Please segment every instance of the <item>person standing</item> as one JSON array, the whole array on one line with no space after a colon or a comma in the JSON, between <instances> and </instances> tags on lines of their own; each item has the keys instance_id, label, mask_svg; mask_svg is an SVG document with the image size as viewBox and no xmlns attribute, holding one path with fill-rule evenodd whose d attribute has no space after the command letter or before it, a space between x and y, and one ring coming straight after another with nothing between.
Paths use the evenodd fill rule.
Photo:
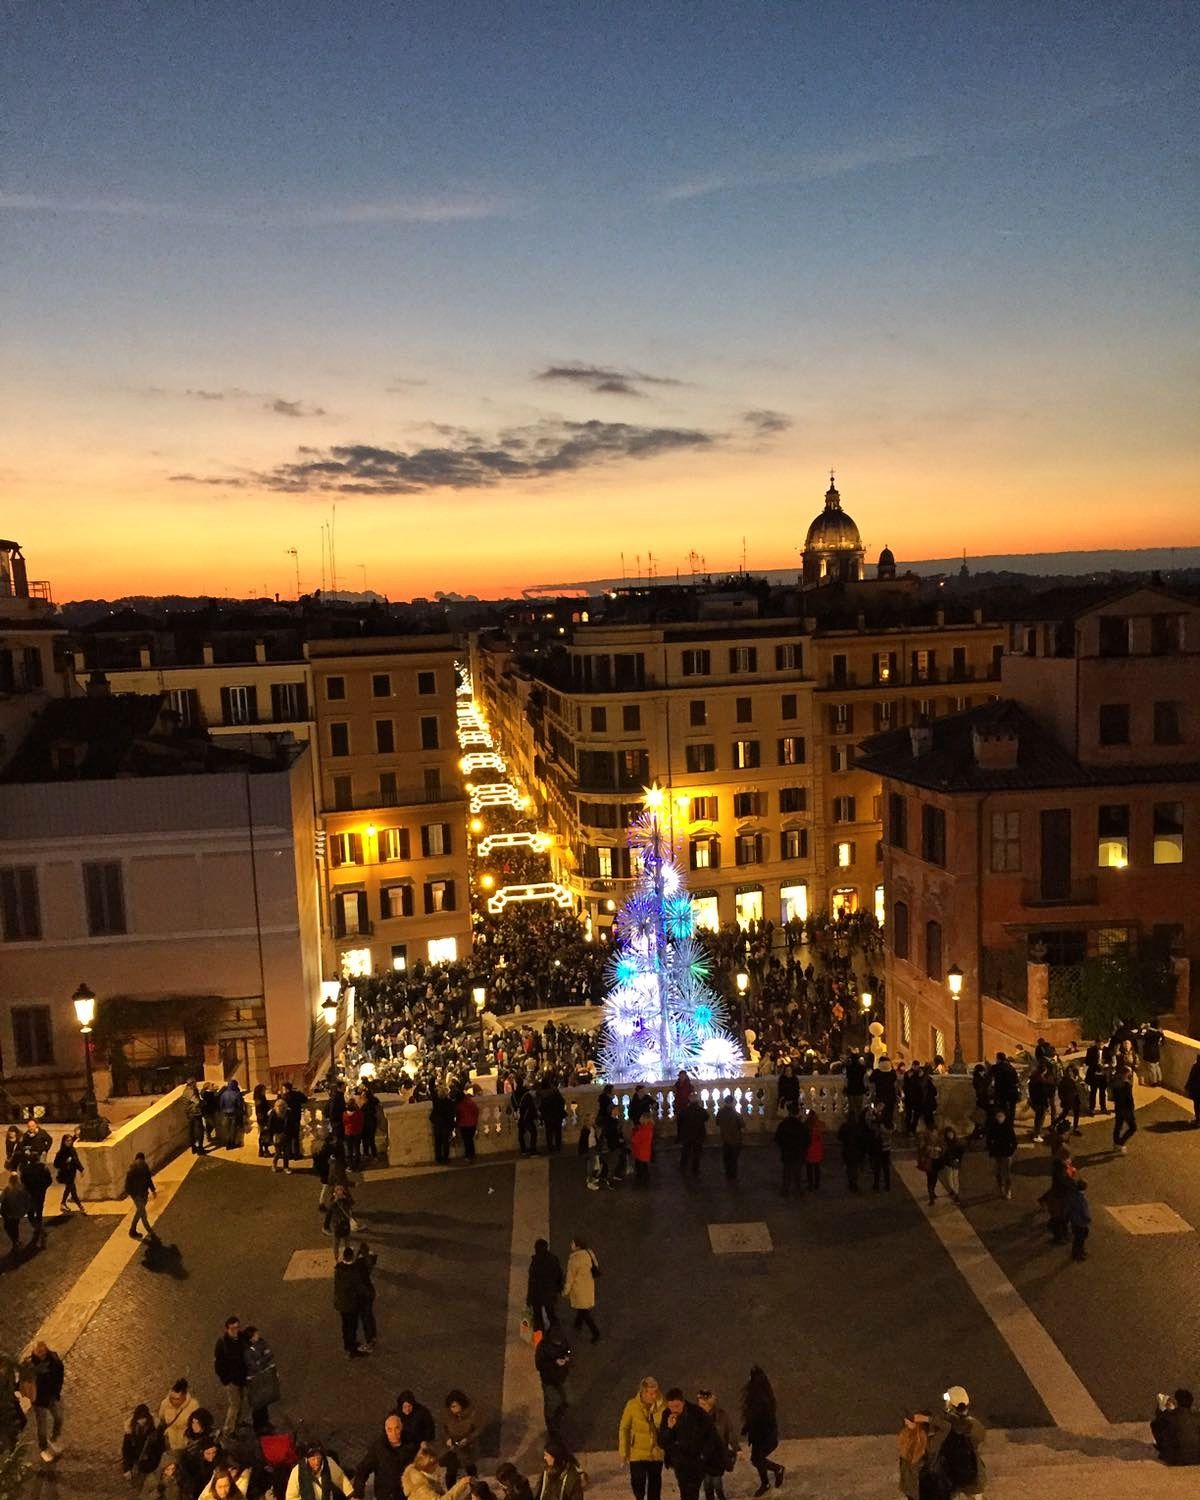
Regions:
<instances>
[{"instance_id":1,"label":"person standing","mask_svg":"<svg viewBox=\"0 0 1200 1500\"><path fill-rule=\"evenodd\" d=\"M734 1103L732 1094L727 1092L724 1096L716 1118L722 1151L722 1157L725 1179L731 1181L737 1181L740 1154L742 1149L743 1121Z\"/></svg>"},{"instance_id":2,"label":"person standing","mask_svg":"<svg viewBox=\"0 0 1200 1500\"><path fill-rule=\"evenodd\" d=\"M305 1447L304 1455L293 1469L289 1477L285 1493L285 1500L334 1500L334 1496L350 1496L353 1491L352 1483L335 1459L327 1455L323 1443L314 1442Z\"/></svg>"},{"instance_id":3,"label":"person standing","mask_svg":"<svg viewBox=\"0 0 1200 1500\"><path fill-rule=\"evenodd\" d=\"M1130 1067L1122 1066L1118 1069L1112 1085L1112 1098L1114 1119L1113 1130L1113 1148L1121 1154L1126 1154L1128 1141L1138 1129L1135 1112L1133 1075Z\"/></svg>"},{"instance_id":4,"label":"person standing","mask_svg":"<svg viewBox=\"0 0 1200 1500\"><path fill-rule=\"evenodd\" d=\"M38 1340L32 1347L28 1362L29 1371L35 1386L32 1402L40 1457L47 1463L53 1462L62 1450L56 1445L63 1426L62 1393L65 1372L62 1360L43 1340Z\"/></svg>"},{"instance_id":5,"label":"person standing","mask_svg":"<svg viewBox=\"0 0 1200 1500\"><path fill-rule=\"evenodd\" d=\"M631 1125L630 1138L630 1150L634 1163L635 1185L641 1187L650 1187L650 1167L653 1157L655 1125L654 1115L652 1109L640 1114L636 1122Z\"/></svg>"},{"instance_id":6,"label":"person standing","mask_svg":"<svg viewBox=\"0 0 1200 1500\"><path fill-rule=\"evenodd\" d=\"M952 1386L945 1392L946 1418L931 1428L926 1467L942 1479L944 1493L951 1496L982 1497L986 1486L986 1472L980 1450L987 1434L983 1424L970 1414L968 1393L962 1386Z\"/></svg>"},{"instance_id":7,"label":"person standing","mask_svg":"<svg viewBox=\"0 0 1200 1500\"><path fill-rule=\"evenodd\" d=\"M781 1194L788 1197L793 1189L802 1193L804 1189L800 1175L809 1143L809 1131L806 1123L799 1119L799 1106L795 1100L788 1100L785 1117L777 1124L774 1139L779 1153L781 1169Z\"/></svg>"},{"instance_id":8,"label":"person standing","mask_svg":"<svg viewBox=\"0 0 1200 1500\"><path fill-rule=\"evenodd\" d=\"M235 1435L241 1420L247 1374L244 1339L239 1318L232 1315L226 1319L223 1332L214 1346L214 1373L226 1392L226 1411L221 1430L228 1439Z\"/></svg>"},{"instance_id":9,"label":"person standing","mask_svg":"<svg viewBox=\"0 0 1200 1500\"><path fill-rule=\"evenodd\" d=\"M599 1274L599 1268L596 1256L581 1237L577 1236L571 1240L571 1248L566 1267L564 1291L569 1305L575 1313L574 1326L576 1332L585 1326L590 1330L593 1344L599 1340L601 1335L593 1315L595 1304L595 1281Z\"/></svg>"},{"instance_id":10,"label":"person standing","mask_svg":"<svg viewBox=\"0 0 1200 1500\"><path fill-rule=\"evenodd\" d=\"M123 1476L135 1493L140 1493L147 1477L157 1469L163 1452L163 1440L148 1406L140 1403L134 1409L122 1438L121 1465Z\"/></svg>"},{"instance_id":11,"label":"person standing","mask_svg":"<svg viewBox=\"0 0 1200 1500\"><path fill-rule=\"evenodd\" d=\"M1162 1083L1161 1051L1165 1036L1161 1029L1152 1021L1143 1026L1140 1037L1140 1049L1142 1081L1145 1086L1156 1086Z\"/></svg>"},{"instance_id":12,"label":"person standing","mask_svg":"<svg viewBox=\"0 0 1200 1500\"><path fill-rule=\"evenodd\" d=\"M247 1376L245 1391L247 1403L250 1409L252 1429L256 1436L271 1432L269 1407L280 1399L279 1378L272 1349L260 1330L253 1324L244 1329L244 1353Z\"/></svg>"},{"instance_id":13,"label":"person standing","mask_svg":"<svg viewBox=\"0 0 1200 1500\"><path fill-rule=\"evenodd\" d=\"M1084 1178L1076 1176L1072 1183L1066 1202L1066 1222L1071 1231L1072 1240L1071 1259L1075 1261L1082 1261L1088 1258L1086 1242L1089 1236L1092 1219L1090 1203L1086 1195L1087 1182Z\"/></svg>"},{"instance_id":14,"label":"person standing","mask_svg":"<svg viewBox=\"0 0 1200 1500\"><path fill-rule=\"evenodd\" d=\"M200 1410L198 1403L190 1393L187 1378L180 1378L174 1382L170 1390L159 1406L157 1417L158 1429L162 1435L168 1451L177 1457L185 1451L188 1445L188 1425L192 1415Z\"/></svg>"},{"instance_id":15,"label":"person standing","mask_svg":"<svg viewBox=\"0 0 1200 1500\"><path fill-rule=\"evenodd\" d=\"M288 1149L287 1154L290 1159L298 1159L301 1155L301 1136L303 1107L308 1102L305 1094L289 1082L284 1085L283 1095L288 1119Z\"/></svg>"},{"instance_id":16,"label":"person standing","mask_svg":"<svg viewBox=\"0 0 1200 1500\"><path fill-rule=\"evenodd\" d=\"M699 1407L712 1421L718 1442L716 1454L724 1458L724 1472L716 1473L711 1470L704 1475L703 1488L705 1500L726 1500L723 1481L725 1472L733 1471L740 1449L740 1443L735 1424L724 1408L719 1405L715 1394L710 1388L698 1389L696 1400Z\"/></svg>"},{"instance_id":17,"label":"person standing","mask_svg":"<svg viewBox=\"0 0 1200 1500\"><path fill-rule=\"evenodd\" d=\"M373 1477L376 1500L404 1500L402 1477L411 1460L412 1454L404 1443L401 1421L397 1414L391 1413L385 1419L382 1434L374 1440L353 1476L353 1493L357 1500L363 1500L368 1482Z\"/></svg>"},{"instance_id":18,"label":"person standing","mask_svg":"<svg viewBox=\"0 0 1200 1500\"><path fill-rule=\"evenodd\" d=\"M225 1084L219 1094L217 1103L220 1126L220 1144L228 1150L236 1149L239 1145L245 1118L245 1105L242 1091L236 1080L231 1078Z\"/></svg>"},{"instance_id":19,"label":"person standing","mask_svg":"<svg viewBox=\"0 0 1200 1500\"><path fill-rule=\"evenodd\" d=\"M377 1324L374 1310L376 1294L372 1273L378 1257L364 1243L360 1243L355 1255L354 1266L358 1310L366 1353L374 1353L377 1341Z\"/></svg>"},{"instance_id":20,"label":"person standing","mask_svg":"<svg viewBox=\"0 0 1200 1500\"><path fill-rule=\"evenodd\" d=\"M193 1154L205 1155L205 1135L203 1102L196 1081L193 1079L186 1082L184 1096L185 1117L187 1122L190 1148Z\"/></svg>"},{"instance_id":21,"label":"person standing","mask_svg":"<svg viewBox=\"0 0 1200 1500\"><path fill-rule=\"evenodd\" d=\"M572 1350L557 1332L549 1332L538 1342L535 1354L535 1367L542 1385L545 1427L548 1434L555 1435L562 1414L568 1407L567 1382L572 1360Z\"/></svg>"},{"instance_id":22,"label":"person standing","mask_svg":"<svg viewBox=\"0 0 1200 1500\"><path fill-rule=\"evenodd\" d=\"M355 1269L355 1257L353 1249L347 1244L342 1250L334 1268L333 1283L333 1307L339 1315L343 1348L348 1357L352 1359L364 1356L368 1352L360 1345L358 1334L360 1311L358 1276Z\"/></svg>"},{"instance_id":23,"label":"person standing","mask_svg":"<svg viewBox=\"0 0 1200 1500\"><path fill-rule=\"evenodd\" d=\"M873 1190L891 1191L891 1171L892 1129L888 1123L884 1106L876 1105L873 1115L867 1118L867 1149L872 1172L872 1182Z\"/></svg>"},{"instance_id":24,"label":"person standing","mask_svg":"<svg viewBox=\"0 0 1200 1500\"><path fill-rule=\"evenodd\" d=\"M533 1500L583 1500L583 1477L577 1461L565 1444L556 1436L551 1434L544 1445L542 1472L532 1487Z\"/></svg>"},{"instance_id":25,"label":"person standing","mask_svg":"<svg viewBox=\"0 0 1200 1500\"><path fill-rule=\"evenodd\" d=\"M921 1477L926 1465L929 1443L931 1415L928 1411L914 1410L905 1413L904 1422L897 1439L899 1463L899 1490L906 1500L921 1500Z\"/></svg>"},{"instance_id":26,"label":"person standing","mask_svg":"<svg viewBox=\"0 0 1200 1500\"><path fill-rule=\"evenodd\" d=\"M708 1118L708 1112L699 1099L689 1096L678 1120L678 1136L681 1148L679 1166L681 1174L698 1176L704 1147Z\"/></svg>"},{"instance_id":27,"label":"person standing","mask_svg":"<svg viewBox=\"0 0 1200 1500\"><path fill-rule=\"evenodd\" d=\"M36 1119L31 1116L26 1122L25 1130L20 1136L14 1156L14 1169L18 1170L23 1161L43 1158L52 1148L52 1138L38 1123Z\"/></svg>"},{"instance_id":28,"label":"person standing","mask_svg":"<svg viewBox=\"0 0 1200 1500\"><path fill-rule=\"evenodd\" d=\"M30 1200L29 1218L34 1231L33 1244L34 1248L44 1248L46 1241L44 1221L45 1198L52 1183L51 1173L42 1157L27 1156L22 1163L20 1171L21 1180Z\"/></svg>"},{"instance_id":29,"label":"person standing","mask_svg":"<svg viewBox=\"0 0 1200 1500\"><path fill-rule=\"evenodd\" d=\"M545 1332L557 1321L556 1301L564 1286L563 1270L560 1262L550 1249L547 1241L540 1237L535 1243L529 1266L527 1288L527 1301L532 1313L531 1324L534 1329Z\"/></svg>"},{"instance_id":30,"label":"person standing","mask_svg":"<svg viewBox=\"0 0 1200 1500\"><path fill-rule=\"evenodd\" d=\"M815 1111L809 1109L806 1122L809 1134L808 1144L805 1153L805 1164L806 1186L811 1191L820 1190L821 1172L824 1154L823 1126Z\"/></svg>"},{"instance_id":31,"label":"person standing","mask_svg":"<svg viewBox=\"0 0 1200 1500\"><path fill-rule=\"evenodd\" d=\"M992 1160L998 1190L1004 1199L1012 1198L1011 1173L1011 1163L1017 1149L1016 1135L1010 1118L1004 1109L997 1109L987 1124L985 1135L986 1150Z\"/></svg>"},{"instance_id":32,"label":"person standing","mask_svg":"<svg viewBox=\"0 0 1200 1500\"><path fill-rule=\"evenodd\" d=\"M60 1205L60 1212L67 1212L69 1203L73 1201L81 1213L87 1213L77 1191L76 1179L84 1170L75 1145L75 1136L70 1133L64 1133L54 1160L55 1176L63 1188Z\"/></svg>"},{"instance_id":33,"label":"person standing","mask_svg":"<svg viewBox=\"0 0 1200 1500\"><path fill-rule=\"evenodd\" d=\"M686 1401L682 1389L674 1387L666 1392L665 1409L659 1423L658 1441L664 1455L664 1464L674 1473L679 1492L679 1500L698 1500L703 1479L716 1465L717 1439L711 1419L696 1405Z\"/></svg>"},{"instance_id":34,"label":"person standing","mask_svg":"<svg viewBox=\"0 0 1200 1500\"><path fill-rule=\"evenodd\" d=\"M364 1126L364 1117L360 1096L357 1092L352 1094L346 1099L342 1119L342 1132L345 1145L348 1170L360 1171L362 1163L362 1137Z\"/></svg>"},{"instance_id":35,"label":"person standing","mask_svg":"<svg viewBox=\"0 0 1200 1500\"><path fill-rule=\"evenodd\" d=\"M565 1099L558 1085L557 1078L552 1074L547 1079L541 1093L538 1106L545 1134L547 1151L551 1153L560 1152L562 1148L563 1130L567 1109Z\"/></svg>"},{"instance_id":36,"label":"person standing","mask_svg":"<svg viewBox=\"0 0 1200 1500\"><path fill-rule=\"evenodd\" d=\"M453 1485L456 1481L460 1470L473 1468L476 1460L476 1443L482 1426L477 1412L467 1394L460 1389L454 1388L446 1395L443 1420L443 1462L446 1484Z\"/></svg>"},{"instance_id":37,"label":"person standing","mask_svg":"<svg viewBox=\"0 0 1200 1500\"><path fill-rule=\"evenodd\" d=\"M290 1155L290 1131L286 1103L282 1095L274 1100L268 1115L266 1130L274 1172L282 1171L291 1176Z\"/></svg>"},{"instance_id":38,"label":"person standing","mask_svg":"<svg viewBox=\"0 0 1200 1500\"><path fill-rule=\"evenodd\" d=\"M435 1163L449 1163L451 1143L454 1129L456 1113L455 1106L448 1096L435 1088L431 1091L429 1115L433 1137Z\"/></svg>"},{"instance_id":39,"label":"person standing","mask_svg":"<svg viewBox=\"0 0 1200 1500\"><path fill-rule=\"evenodd\" d=\"M694 1091L694 1086L690 1077L684 1069L680 1069L673 1090L674 1113L677 1129L677 1139L682 1140L680 1125L684 1111L692 1099Z\"/></svg>"},{"instance_id":40,"label":"person standing","mask_svg":"<svg viewBox=\"0 0 1200 1500\"><path fill-rule=\"evenodd\" d=\"M471 1163L476 1159L475 1141L479 1120L479 1108L472 1091L468 1086L458 1097L455 1107L455 1124L463 1149L464 1162Z\"/></svg>"},{"instance_id":41,"label":"person standing","mask_svg":"<svg viewBox=\"0 0 1200 1500\"><path fill-rule=\"evenodd\" d=\"M785 1469L771 1460L770 1455L778 1445L779 1440L776 1401L773 1389L764 1371L756 1365L751 1367L742 1395L742 1430L750 1448L750 1460L760 1480L756 1496L765 1495L773 1478L776 1489L782 1485Z\"/></svg>"},{"instance_id":42,"label":"person standing","mask_svg":"<svg viewBox=\"0 0 1200 1500\"><path fill-rule=\"evenodd\" d=\"M1101 1043L1097 1039L1086 1050L1084 1068L1084 1080L1088 1089L1088 1115L1095 1115L1098 1098L1101 1114L1108 1114L1107 1095L1109 1080L1108 1066Z\"/></svg>"},{"instance_id":43,"label":"person standing","mask_svg":"<svg viewBox=\"0 0 1200 1500\"><path fill-rule=\"evenodd\" d=\"M619 1424L618 1439L618 1453L622 1463L629 1466L630 1484L634 1500L660 1500L663 1462L663 1452L658 1440L658 1429L666 1407L656 1378L647 1376L641 1380L637 1393L626 1402Z\"/></svg>"},{"instance_id":44,"label":"person standing","mask_svg":"<svg viewBox=\"0 0 1200 1500\"><path fill-rule=\"evenodd\" d=\"M849 1192L859 1192L858 1176L866 1153L866 1145L863 1121L857 1112L851 1111L838 1129L838 1136Z\"/></svg>"},{"instance_id":45,"label":"person standing","mask_svg":"<svg viewBox=\"0 0 1200 1500\"><path fill-rule=\"evenodd\" d=\"M962 1160L965 1153L965 1145L959 1138L954 1127L948 1126L943 1129L938 1171L944 1181L952 1202L959 1205L960 1169Z\"/></svg>"},{"instance_id":46,"label":"person standing","mask_svg":"<svg viewBox=\"0 0 1200 1500\"><path fill-rule=\"evenodd\" d=\"M134 1204L134 1212L129 1231L130 1238L141 1239L142 1235L138 1228L139 1223L144 1223L146 1232L152 1238L156 1238L148 1217L147 1208L149 1196L157 1196L152 1174L143 1152L138 1152L126 1173L124 1191Z\"/></svg>"}]
</instances>

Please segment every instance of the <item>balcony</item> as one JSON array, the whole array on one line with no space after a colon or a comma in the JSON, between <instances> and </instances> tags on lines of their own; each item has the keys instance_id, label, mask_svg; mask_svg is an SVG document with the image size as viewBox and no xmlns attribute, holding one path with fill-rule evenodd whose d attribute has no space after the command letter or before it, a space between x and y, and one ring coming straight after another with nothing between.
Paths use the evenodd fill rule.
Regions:
<instances>
[{"instance_id":1,"label":"balcony","mask_svg":"<svg viewBox=\"0 0 1200 1500\"><path fill-rule=\"evenodd\" d=\"M1098 901L1098 884L1095 876L1072 879L1066 887L1052 893L1045 892L1039 880L1032 879L1022 882L1022 905L1028 908L1063 908L1095 905Z\"/></svg>"}]
</instances>

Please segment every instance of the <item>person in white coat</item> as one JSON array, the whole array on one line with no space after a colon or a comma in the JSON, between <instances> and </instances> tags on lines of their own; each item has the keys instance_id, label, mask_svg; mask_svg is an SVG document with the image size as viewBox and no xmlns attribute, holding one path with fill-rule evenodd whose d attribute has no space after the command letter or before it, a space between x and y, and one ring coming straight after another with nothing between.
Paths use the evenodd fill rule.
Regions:
<instances>
[{"instance_id":1,"label":"person in white coat","mask_svg":"<svg viewBox=\"0 0 1200 1500\"><path fill-rule=\"evenodd\" d=\"M353 1488L351 1480L344 1473L337 1462L326 1454L323 1444L315 1442L308 1445L301 1460L292 1470L285 1493L285 1500L332 1500L338 1496L351 1496Z\"/></svg>"},{"instance_id":2,"label":"person in white coat","mask_svg":"<svg viewBox=\"0 0 1200 1500\"><path fill-rule=\"evenodd\" d=\"M595 1282L600 1273L597 1257L583 1239L576 1237L571 1242L571 1248L565 1271L564 1292L569 1305L575 1312L574 1326L577 1331L585 1326L590 1330L593 1344L600 1339L600 1331L593 1317L593 1310L595 1306Z\"/></svg>"},{"instance_id":3,"label":"person in white coat","mask_svg":"<svg viewBox=\"0 0 1200 1500\"><path fill-rule=\"evenodd\" d=\"M472 1480L470 1476L465 1476L448 1488L439 1475L441 1460L437 1449L430 1443L422 1442L412 1462L403 1473L401 1482L405 1500L465 1500L471 1491Z\"/></svg>"}]
</instances>

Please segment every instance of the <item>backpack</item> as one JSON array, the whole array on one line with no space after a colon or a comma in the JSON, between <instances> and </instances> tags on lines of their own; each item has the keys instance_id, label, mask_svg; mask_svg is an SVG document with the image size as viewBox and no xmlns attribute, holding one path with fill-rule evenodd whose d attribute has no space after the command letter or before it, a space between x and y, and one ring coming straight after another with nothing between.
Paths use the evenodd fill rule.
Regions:
<instances>
[{"instance_id":1,"label":"backpack","mask_svg":"<svg viewBox=\"0 0 1200 1500\"><path fill-rule=\"evenodd\" d=\"M978 1475L978 1462L974 1447L968 1435L959 1429L952 1427L947 1433L938 1452L937 1466L954 1490L969 1490L975 1485Z\"/></svg>"}]
</instances>

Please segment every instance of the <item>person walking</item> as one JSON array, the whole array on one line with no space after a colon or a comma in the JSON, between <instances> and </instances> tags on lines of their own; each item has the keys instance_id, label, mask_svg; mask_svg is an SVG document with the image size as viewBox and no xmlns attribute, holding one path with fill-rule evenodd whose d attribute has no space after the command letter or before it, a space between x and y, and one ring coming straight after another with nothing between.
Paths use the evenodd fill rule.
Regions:
<instances>
[{"instance_id":1,"label":"person walking","mask_svg":"<svg viewBox=\"0 0 1200 1500\"><path fill-rule=\"evenodd\" d=\"M708 1112L698 1098L690 1096L678 1119L678 1137L680 1145L679 1171L684 1175L698 1176L704 1147L708 1118Z\"/></svg>"},{"instance_id":2,"label":"person walking","mask_svg":"<svg viewBox=\"0 0 1200 1500\"><path fill-rule=\"evenodd\" d=\"M759 1476L759 1486L755 1496L765 1496L773 1477L775 1488L781 1487L785 1473L784 1467L771 1461L770 1455L778 1445L779 1440L776 1401L772 1386L764 1371L756 1365L751 1367L742 1395L742 1430L750 1449L750 1461Z\"/></svg>"},{"instance_id":3,"label":"person walking","mask_svg":"<svg viewBox=\"0 0 1200 1500\"><path fill-rule=\"evenodd\" d=\"M57 1442L63 1427L62 1394L64 1382L64 1365L59 1355L48 1347L43 1339L33 1343L27 1363L34 1385L32 1403L39 1453L44 1462L51 1463L60 1456L61 1449Z\"/></svg>"},{"instance_id":4,"label":"person walking","mask_svg":"<svg viewBox=\"0 0 1200 1500\"><path fill-rule=\"evenodd\" d=\"M354 1200L347 1186L340 1183L334 1187L331 1202L326 1218L326 1229L332 1238L335 1264L340 1260L344 1251L349 1245L350 1237L357 1227L353 1212Z\"/></svg>"},{"instance_id":5,"label":"person walking","mask_svg":"<svg viewBox=\"0 0 1200 1500\"><path fill-rule=\"evenodd\" d=\"M814 1110L808 1110L807 1122L809 1138L805 1154L805 1173L807 1190L816 1191L820 1189L822 1164L824 1159L824 1143L822 1122Z\"/></svg>"},{"instance_id":6,"label":"person walking","mask_svg":"<svg viewBox=\"0 0 1200 1500\"><path fill-rule=\"evenodd\" d=\"M961 1163L965 1152L965 1144L960 1140L954 1127L946 1126L942 1133L938 1172L945 1184L952 1202L958 1205L961 1201L959 1192Z\"/></svg>"},{"instance_id":7,"label":"person walking","mask_svg":"<svg viewBox=\"0 0 1200 1500\"><path fill-rule=\"evenodd\" d=\"M534 1330L545 1332L557 1321L556 1303L564 1284L563 1270L560 1262L550 1249L546 1239L538 1238L529 1265L527 1285L527 1302L532 1313L531 1324Z\"/></svg>"},{"instance_id":8,"label":"person walking","mask_svg":"<svg viewBox=\"0 0 1200 1500\"><path fill-rule=\"evenodd\" d=\"M1126 1154L1128 1141L1138 1129L1135 1111L1133 1072L1128 1066L1121 1066L1117 1071L1112 1086L1112 1099L1114 1119L1113 1128L1113 1149L1121 1154Z\"/></svg>"},{"instance_id":9,"label":"person walking","mask_svg":"<svg viewBox=\"0 0 1200 1500\"><path fill-rule=\"evenodd\" d=\"M226 1395L226 1409L221 1432L230 1439L236 1434L241 1421L247 1373L245 1353L245 1343L239 1318L232 1315L226 1319L223 1332L216 1342L214 1349L214 1372L219 1383L224 1387Z\"/></svg>"},{"instance_id":10,"label":"person walking","mask_svg":"<svg viewBox=\"0 0 1200 1500\"><path fill-rule=\"evenodd\" d=\"M143 1152L138 1152L127 1171L124 1184L124 1191L134 1204L134 1212L129 1231L130 1238L141 1239L142 1235L138 1228L139 1223L144 1224L146 1233L152 1238L156 1236L148 1218L147 1207L149 1197L157 1195L153 1177Z\"/></svg>"},{"instance_id":11,"label":"person walking","mask_svg":"<svg viewBox=\"0 0 1200 1500\"><path fill-rule=\"evenodd\" d=\"M291 1175L290 1154L290 1128L285 1098L280 1094L272 1104L267 1119L265 1129L272 1159L273 1171Z\"/></svg>"},{"instance_id":12,"label":"person walking","mask_svg":"<svg viewBox=\"0 0 1200 1500\"><path fill-rule=\"evenodd\" d=\"M637 1393L626 1402L620 1420L618 1434L618 1454L623 1465L628 1465L631 1491L635 1500L660 1500L663 1463L663 1451L659 1443L658 1430L665 1408L662 1392L655 1377L647 1376L640 1381Z\"/></svg>"},{"instance_id":13,"label":"person walking","mask_svg":"<svg viewBox=\"0 0 1200 1500\"><path fill-rule=\"evenodd\" d=\"M373 1280L373 1271L378 1259L365 1243L360 1243L355 1254L354 1263L356 1299L366 1353L373 1353L376 1346L378 1334L375 1310L376 1291Z\"/></svg>"},{"instance_id":14,"label":"person walking","mask_svg":"<svg viewBox=\"0 0 1200 1500\"><path fill-rule=\"evenodd\" d=\"M1004 1199L1012 1198L1011 1173L1011 1163L1018 1147L1012 1122L1004 1109L998 1109L989 1120L985 1132L985 1143L987 1152L992 1161L998 1190Z\"/></svg>"},{"instance_id":15,"label":"person walking","mask_svg":"<svg viewBox=\"0 0 1200 1500\"><path fill-rule=\"evenodd\" d=\"M735 1105L732 1094L727 1091L717 1112L716 1121L721 1144L725 1180L737 1181L744 1128L742 1118Z\"/></svg>"},{"instance_id":16,"label":"person walking","mask_svg":"<svg viewBox=\"0 0 1200 1500\"><path fill-rule=\"evenodd\" d=\"M21 1181L30 1199L29 1219L34 1231L32 1244L36 1248L44 1248L46 1243L44 1216L46 1196L52 1184L52 1176L42 1157L27 1157L23 1160L20 1170Z\"/></svg>"},{"instance_id":17,"label":"person walking","mask_svg":"<svg viewBox=\"0 0 1200 1500\"><path fill-rule=\"evenodd\" d=\"M666 1392L665 1409L659 1423L658 1441L664 1455L664 1465L674 1473L679 1493L679 1500L698 1500L703 1478L718 1465L716 1433L710 1418L697 1404L687 1402L681 1387L673 1387Z\"/></svg>"},{"instance_id":18,"label":"person walking","mask_svg":"<svg viewBox=\"0 0 1200 1500\"><path fill-rule=\"evenodd\" d=\"M333 1282L333 1307L339 1315L343 1348L350 1359L366 1356L368 1351L360 1344L358 1334L360 1313L359 1278L355 1268L355 1252L347 1243L335 1264Z\"/></svg>"},{"instance_id":19,"label":"person walking","mask_svg":"<svg viewBox=\"0 0 1200 1500\"><path fill-rule=\"evenodd\" d=\"M789 1196L794 1189L801 1194L804 1190L801 1173L810 1139L810 1134L807 1124L799 1118L799 1106L797 1100L788 1100L785 1117L777 1125L774 1137L780 1159L782 1196Z\"/></svg>"},{"instance_id":20,"label":"person walking","mask_svg":"<svg viewBox=\"0 0 1200 1500\"><path fill-rule=\"evenodd\" d=\"M556 1330L545 1334L538 1343L535 1354L535 1368L542 1384L544 1419L547 1433L552 1435L557 1432L559 1420L568 1406L567 1382L572 1362L571 1348Z\"/></svg>"},{"instance_id":21,"label":"person walking","mask_svg":"<svg viewBox=\"0 0 1200 1500\"><path fill-rule=\"evenodd\" d=\"M590 1330L593 1344L598 1342L601 1335L593 1315L595 1304L595 1283L600 1271L596 1255L581 1237L577 1236L572 1239L566 1267L564 1293L570 1306L575 1313L574 1327L577 1332L585 1326Z\"/></svg>"},{"instance_id":22,"label":"person walking","mask_svg":"<svg viewBox=\"0 0 1200 1500\"><path fill-rule=\"evenodd\" d=\"M77 1191L77 1178L84 1169L75 1145L75 1136L68 1132L61 1137L60 1145L54 1158L55 1178L63 1188L60 1204L60 1212L69 1212L69 1203L73 1202L81 1213L87 1213Z\"/></svg>"},{"instance_id":23,"label":"person walking","mask_svg":"<svg viewBox=\"0 0 1200 1500\"><path fill-rule=\"evenodd\" d=\"M733 1470L740 1452L740 1441L736 1426L732 1418L718 1402L715 1392L707 1387L697 1390L696 1403L712 1422L718 1442L717 1454L724 1458L723 1472L706 1472L703 1481L704 1500L726 1500L724 1489L724 1474Z\"/></svg>"}]
</instances>

